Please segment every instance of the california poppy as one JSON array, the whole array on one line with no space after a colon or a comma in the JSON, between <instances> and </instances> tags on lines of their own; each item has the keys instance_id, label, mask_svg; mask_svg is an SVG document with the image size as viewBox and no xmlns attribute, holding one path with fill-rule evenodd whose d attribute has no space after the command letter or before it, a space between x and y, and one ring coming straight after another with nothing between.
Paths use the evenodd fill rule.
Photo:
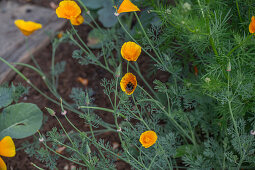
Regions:
<instances>
[{"instance_id":1,"label":"california poppy","mask_svg":"<svg viewBox=\"0 0 255 170\"><path fill-rule=\"evenodd\" d=\"M82 15L79 15L78 17L70 19L72 25L81 25L84 21L84 19Z\"/></svg>"},{"instance_id":2,"label":"california poppy","mask_svg":"<svg viewBox=\"0 0 255 170\"><path fill-rule=\"evenodd\" d=\"M81 10L77 3L75 1L69 0L64 0L59 3L59 7L56 9L56 13L59 18L72 19L76 18L81 14Z\"/></svg>"},{"instance_id":3,"label":"california poppy","mask_svg":"<svg viewBox=\"0 0 255 170\"><path fill-rule=\"evenodd\" d=\"M253 16L252 16L250 25L249 26L249 32L253 34L254 32L255 34L255 17Z\"/></svg>"},{"instance_id":4,"label":"california poppy","mask_svg":"<svg viewBox=\"0 0 255 170\"><path fill-rule=\"evenodd\" d=\"M123 44L121 50L121 54L123 58L129 61L135 61L137 60L141 53L141 46L140 46L137 44L133 42L127 42Z\"/></svg>"},{"instance_id":5,"label":"california poppy","mask_svg":"<svg viewBox=\"0 0 255 170\"><path fill-rule=\"evenodd\" d=\"M11 137L9 136L7 136L3 138L0 142L0 155L6 157L14 157L16 154L15 145ZM2 158L0 156L0 170L7 170L7 166L6 165Z\"/></svg>"},{"instance_id":6,"label":"california poppy","mask_svg":"<svg viewBox=\"0 0 255 170\"><path fill-rule=\"evenodd\" d=\"M136 76L135 76L131 73L126 73L122 78L120 84L122 91L123 91L127 94L130 95L135 91L137 84Z\"/></svg>"},{"instance_id":7,"label":"california poppy","mask_svg":"<svg viewBox=\"0 0 255 170\"><path fill-rule=\"evenodd\" d=\"M123 1L119 7L119 10L118 8L117 13L132 12L136 11L140 11L140 9L129 0L123 0Z\"/></svg>"},{"instance_id":8,"label":"california poppy","mask_svg":"<svg viewBox=\"0 0 255 170\"><path fill-rule=\"evenodd\" d=\"M141 135L139 140L143 147L148 148L154 144L155 144L155 143L157 140L157 134L153 131L145 131L147 132L143 132Z\"/></svg>"},{"instance_id":9,"label":"california poppy","mask_svg":"<svg viewBox=\"0 0 255 170\"><path fill-rule=\"evenodd\" d=\"M30 35L35 31L42 28L42 25L41 24L30 21L26 21L22 20L18 19L20 20L15 20L14 24L15 22L15 24L19 29L25 36L29 36Z\"/></svg>"}]
</instances>

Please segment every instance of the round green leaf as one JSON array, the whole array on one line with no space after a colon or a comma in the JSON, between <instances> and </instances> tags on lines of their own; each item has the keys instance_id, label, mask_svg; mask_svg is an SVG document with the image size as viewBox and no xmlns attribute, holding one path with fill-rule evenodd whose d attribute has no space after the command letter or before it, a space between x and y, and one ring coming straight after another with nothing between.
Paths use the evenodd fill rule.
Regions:
<instances>
[{"instance_id":1,"label":"round green leaf","mask_svg":"<svg viewBox=\"0 0 255 170\"><path fill-rule=\"evenodd\" d=\"M91 9L97 9L102 7L103 5L103 1L105 0L82 0L85 5L86 6Z\"/></svg>"},{"instance_id":2,"label":"round green leaf","mask_svg":"<svg viewBox=\"0 0 255 170\"><path fill-rule=\"evenodd\" d=\"M0 109L7 106L12 103L13 99L12 98L12 90L10 88L0 87Z\"/></svg>"},{"instance_id":3,"label":"round green leaf","mask_svg":"<svg viewBox=\"0 0 255 170\"><path fill-rule=\"evenodd\" d=\"M114 26L117 22L118 21L116 15L115 17L114 12L117 10L115 9L111 6L107 6L103 8L102 8L97 12L99 16L98 20L99 18L99 20L103 25L103 26L108 28Z\"/></svg>"},{"instance_id":4,"label":"round green leaf","mask_svg":"<svg viewBox=\"0 0 255 170\"><path fill-rule=\"evenodd\" d=\"M93 30L89 32L87 40L88 40L88 44L87 44L90 48L95 49L100 49L102 47L102 43L106 38L107 37L106 34L105 34L98 29L93 29ZM103 31L105 30L103 29L102 29Z\"/></svg>"},{"instance_id":5,"label":"round green leaf","mask_svg":"<svg viewBox=\"0 0 255 170\"><path fill-rule=\"evenodd\" d=\"M10 136L13 138L19 139L27 137L33 135L38 130L39 130L42 124L43 114L41 110L34 104L28 103L20 103L18 104L12 105L4 109L2 114L0 114L0 139L6 136Z\"/></svg>"}]
</instances>

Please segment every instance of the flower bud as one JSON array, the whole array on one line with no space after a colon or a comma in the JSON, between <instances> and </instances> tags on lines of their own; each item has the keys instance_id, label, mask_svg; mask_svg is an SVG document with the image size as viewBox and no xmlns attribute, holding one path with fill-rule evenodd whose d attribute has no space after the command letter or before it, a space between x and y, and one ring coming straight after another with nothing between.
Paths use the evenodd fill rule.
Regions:
<instances>
[{"instance_id":1,"label":"flower bud","mask_svg":"<svg viewBox=\"0 0 255 170\"><path fill-rule=\"evenodd\" d=\"M231 71L231 63L229 61L227 68L226 72L227 71Z\"/></svg>"},{"instance_id":2,"label":"flower bud","mask_svg":"<svg viewBox=\"0 0 255 170\"><path fill-rule=\"evenodd\" d=\"M45 108L51 116L55 116L55 111L49 108L45 107Z\"/></svg>"}]
</instances>

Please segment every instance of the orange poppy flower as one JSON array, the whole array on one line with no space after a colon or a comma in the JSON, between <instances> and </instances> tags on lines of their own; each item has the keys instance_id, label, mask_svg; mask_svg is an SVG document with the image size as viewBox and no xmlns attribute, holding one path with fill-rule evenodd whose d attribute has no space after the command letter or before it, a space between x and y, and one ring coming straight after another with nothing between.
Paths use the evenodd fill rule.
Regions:
<instances>
[{"instance_id":1,"label":"orange poppy flower","mask_svg":"<svg viewBox=\"0 0 255 170\"><path fill-rule=\"evenodd\" d=\"M131 73L126 73L122 78L120 84L122 91L123 91L127 94L130 95L135 91L137 84L136 76L135 76Z\"/></svg>"},{"instance_id":2,"label":"orange poppy flower","mask_svg":"<svg viewBox=\"0 0 255 170\"><path fill-rule=\"evenodd\" d=\"M14 157L16 154L15 145L11 137L9 136L7 136L3 138L0 142L0 155L6 157ZM0 156L0 170L7 170L7 166L6 165L2 158Z\"/></svg>"},{"instance_id":3,"label":"orange poppy flower","mask_svg":"<svg viewBox=\"0 0 255 170\"><path fill-rule=\"evenodd\" d=\"M121 54L123 58L129 61L136 61L140 55L141 53L141 46L140 46L133 42L127 42L123 44L121 50Z\"/></svg>"},{"instance_id":4,"label":"orange poppy flower","mask_svg":"<svg viewBox=\"0 0 255 170\"><path fill-rule=\"evenodd\" d=\"M82 15L79 15L78 17L70 19L72 25L81 25L84 21L84 19Z\"/></svg>"},{"instance_id":5,"label":"orange poppy flower","mask_svg":"<svg viewBox=\"0 0 255 170\"><path fill-rule=\"evenodd\" d=\"M255 34L255 17L253 16L252 16L250 25L249 26L249 32L253 34L254 32Z\"/></svg>"},{"instance_id":6,"label":"orange poppy flower","mask_svg":"<svg viewBox=\"0 0 255 170\"><path fill-rule=\"evenodd\" d=\"M117 9L117 13L118 13L121 14L119 13L129 12L140 11L140 9L129 0L123 0L123 1L120 6L118 10Z\"/></svg>"},{"instance_id":7,"label":"orange poppy flower","mask_svg":"<svg viewBox=\"0 0 255 170\"><path fill-rule=\"evenodd\" d=\"M197 66L194 66L194 73L197 77L198 73L198 69Z\"/></svg>"},{"instance_id":8,"label":"orange poppy flower","mask_svg":"<svg viewBox=\"0 0 255 170\"><path fill-rule=\"evenodd\" d=\"M76 18L81 14L81 10L77 3L75 1L69 0L64 0L59 3L59 7L56 9L56 13L59 18L63 18L68 19Z\"/></svg>"},{"instance_id":9,"label":"orange poppy flower","mask_svg":"<svg viewBox=\"0 0 255 170\"><path fill-rule=\"evenodd\" d=\"M25 36L29 36L30 35L35 31L42 28L42 25L41 24L30 21L19 20L15 20L14 24L15 22L15 24L19 29Z\"/></svg>"},{"instance_id":10,"label":"orange poppy flower","mask_svg":"<svg viewBox=\"0 0 255 170\"><path fill-rule=\"evenodd\" d=\"M155 143L157 140L157 134L153 131L145 131L147 132L143 132L141 135L139 140L143 147L148 148L154 144L155 144Z\"/></svg>"}]
</instances>

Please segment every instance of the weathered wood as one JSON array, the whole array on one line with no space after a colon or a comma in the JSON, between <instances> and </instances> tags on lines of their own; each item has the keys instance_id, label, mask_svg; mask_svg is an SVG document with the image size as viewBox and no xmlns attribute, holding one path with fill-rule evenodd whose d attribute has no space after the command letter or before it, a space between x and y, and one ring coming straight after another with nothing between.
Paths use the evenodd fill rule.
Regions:
<instances>
[{"instance_id":1,"label":"weathered wood","mask_svg":"<svg viewBox=\"0 0 255 170\"><path fill-rule=\"evenodd\" d=\"M65 20L58 19L56 15L54 10L49 9L32 5L21 5L12 2L8 2L4 4L0 4L0 56L11 63L18 62L27 62L34 53L44 47L50 43L50 35L54 35L54 31L55 32L63 27L65 23ZM29 20L43 24L43 29L37 31L28 37L25 37L18 29L14 24L15 19L20 19ZM14 74L12 70L4 63L0 62L0 83L10 80Z\"/></svg>"}]
</instances>

